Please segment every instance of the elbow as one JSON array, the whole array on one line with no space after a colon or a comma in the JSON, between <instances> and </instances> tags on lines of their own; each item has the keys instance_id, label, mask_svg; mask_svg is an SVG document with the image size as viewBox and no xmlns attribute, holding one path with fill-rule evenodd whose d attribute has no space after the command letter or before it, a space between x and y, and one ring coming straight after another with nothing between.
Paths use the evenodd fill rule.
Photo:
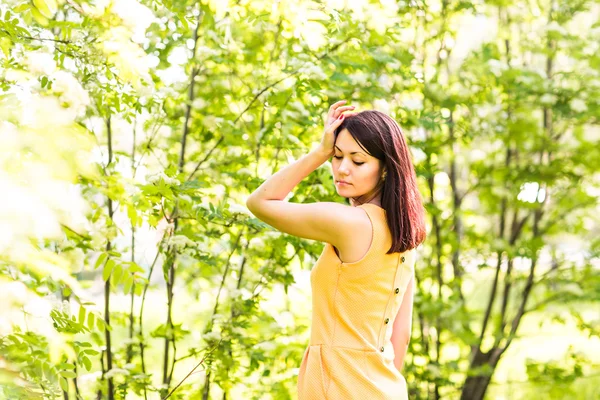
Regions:
<instances>
[{"instance_id":1,"label":"elbow","mask_svg":"<svg viewBox=\"0 0 600 400\"><path fill-rule=\"evenodd\" d=\"M245 203L247 208L251 211L255 208L256 200L253 196L254 195L250 195L246 200L246 202Z\"/></svg>"},{"instance_id":2,"label":"elbow","mask_svg":"<svg viewBox=\"0 0 600 400\"><path fill-rule=\"evenodd\" d=\"M247 198L245 205L246 204L247 209L255 215L256 215L260 208L261 200L257 199L255 196L251 195Z\"/></svg>"}]
</instances>

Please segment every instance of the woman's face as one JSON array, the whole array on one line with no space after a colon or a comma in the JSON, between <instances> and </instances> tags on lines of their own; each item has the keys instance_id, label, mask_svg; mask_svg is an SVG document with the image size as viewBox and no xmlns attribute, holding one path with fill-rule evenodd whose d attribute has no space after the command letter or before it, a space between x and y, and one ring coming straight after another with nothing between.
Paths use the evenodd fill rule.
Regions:
<instances>
[{"instance_id":1,"label":"woman's face","mask_svg":"<svg viewBox=\"0 0 600 400\"><path fill-rule=\"evenodd\" d=\"M378 188L377 186L381 179L381 175L383 162L368 154L360 146L347 130L345 129L338 134L334 148L335 152L332 161L332 167L335 186L337 191L342 197L349 198L357 198L362 196L366 200L370 199ZM348 184L344 184L338 181L344 181Z\"/></svg>"}]
</instances>

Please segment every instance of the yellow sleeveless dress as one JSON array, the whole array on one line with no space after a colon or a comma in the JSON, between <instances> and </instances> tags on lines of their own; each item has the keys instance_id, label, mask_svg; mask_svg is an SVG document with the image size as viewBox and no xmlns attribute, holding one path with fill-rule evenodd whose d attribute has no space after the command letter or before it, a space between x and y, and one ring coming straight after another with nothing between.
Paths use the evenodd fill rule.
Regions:
<instances>
[{"instance_id":1,"label":"yellow sleeveless dress","mask_svg":"<svg viewBox=\"0 0 600 400\"><path fill-rule=\"evenodd\" d=\"M392 327L409 282L414 273L415 249L402 253L385 254L391 245L391 235L387 225L385 209L373 204L364 204L357 207L364 209L370 219L373 232L371 245L361 260L351 263L342 262L331 244L327 243L311 271L312 305L312 321L310 342L303 356L297 382L298 400L380 400L408 400L406 381L393 364L394 352L391 341Z\"/></svg>"}]
</instances>

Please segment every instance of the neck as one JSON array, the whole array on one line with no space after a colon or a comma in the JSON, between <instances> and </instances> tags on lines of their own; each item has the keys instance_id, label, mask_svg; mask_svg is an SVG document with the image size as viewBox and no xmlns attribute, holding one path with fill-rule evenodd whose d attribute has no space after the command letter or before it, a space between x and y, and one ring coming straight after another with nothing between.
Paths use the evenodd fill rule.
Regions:
<instances>
[{"instance_id":1,"label":"neck","mask_svg":"<svg viewBox=\"0 0 600 400\"><path fill-rule=\"evenodd\" d=\"M369 199L369 198L364 196L360 196L356 198L350 198L350 204L354 207L364 204L368 204L367 203L376 205L382 208L381 203L381 196L375 196Z\"/></svg>"}]
</instances>

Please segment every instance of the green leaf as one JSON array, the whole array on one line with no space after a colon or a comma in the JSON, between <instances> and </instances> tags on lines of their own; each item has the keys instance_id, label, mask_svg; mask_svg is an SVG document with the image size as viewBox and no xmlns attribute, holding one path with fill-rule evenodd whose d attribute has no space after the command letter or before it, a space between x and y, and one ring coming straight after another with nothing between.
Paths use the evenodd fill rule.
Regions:
<instances>
[{"instance_id":1,"label":"green leaf","mask_svg":"<svg viewBox=\"0 0 600 400\"><path fill-rule=\"evenodd\" d=\"M120 282L121 282L123 273L123 267L120 265L116 265L113 271L113 282L116 287Z\"/></svg>"},{"instance_id":2,"label":"green leaf","mask_svg":"<svg viewBox=\"0 0 600 400\"><path fill-rule=\"evenodd\" d=\"M133 204L128 204L127 207L127 213L132 225L136 226L137 225L137 221L138 215L137 217L137 212Z\"/></svg>"},{"instance_id":3,"label":"green leaf","mask_svg":"<svg viewBox=\"0 0 600 400\"><path fill-rule=\"evenodd\" d=\"M66 378L73 378L77 377L77 375L74 371L64 370L59 372L61 376L65 377Z\"/></svg>"},{"instance_id":4,"label":"green leaf","mask_svg":"<svg viewBox=\"0 0 600 400\"><path fill-rule=\"evenodd\" d=\"M56 12L57 8L57 5L56 0L33 0L33 4L42 15L47 18L52 18Z\"/></svg>"},{"instance_id":5,"label":"green leaf","mask_svg":"<svg viewBox=\"0 0 600 400\"><path fill-rule=\"evenodd\" d=\"M8 38L0 38L0 47L7 59L10 55L10 50L12 46L12 41Z\"/></svg>"},{"instance_id":6,"label":"green leaf","mask_svg":"<svg viewBox=\"0 0 600 400\"><path fill-rule=\"evenodd\" d=\"M102 253L98 258L95 264L94 269L96 269L102 265L104 265L104 263L106 260L108 256L108 254L106 253Z\"/></svg>"},{"instance_id":7,"label":"green leaf","mask_svg":"<svg viewBox=\"0 0 600 400\"><path fill-rule=\"evenodd\" d=\"M83 352L83 353L91 355L98 355L99 353L99 352L93 349L85 349Z\"/></svg>"},{"instance_id":8,"label":"green leaf","mask_svg":"<svg viewBox=\"0 0 600 400\"><path fill-rule=\"evenodd\" d=\"M75 369L75 365L71 363L61 363L57 365L57 367L64 370L65 369Z\"/></svg>"},{"instance_id":9,"label":"green leaf","mask_svg":"<svg viewBox=\"0 0 600 400\"><path fill-rule=\"evenodd\" d=\"M106 263L103 272L103 280L106 281L110 278L111 273L113 270L115 266L115 263L113 259L109 259Z\"/></svg>"},{"instance_id":10,"label":"green leaf","mask_svg":"<svg viewBox=\"0 0 600 400\"><path fill-rule=\"evenodd\" d=\"M85 322L86 311L84 307L82 306L80 306L79 311L78 320L79 324L83 325Z\"/></svg>"},{"instance_id":11,"label":"green leaf","mask_svg":"<svg viewBox=\"0 0 600 400\"><path fill-rule=\"evenodd\" d=\"M80 358L85 367L87 371L90 371L92 366L92 364L88 357L84 356Z\"/></svg>"},{"instance_id":12,"label":"green leaf","mask_svg":"<svg viewBox=\"0 0 600 400\"><path fill-rule=\"evenodd\" d=\"M63 377L62 376L59 380L61 389L65 392L68 392L68 381Z\"/></svg>"},{"instance_id":13,"label":"green leaf","mask_svg":"<svg viewBox=\"0 0 600 400\"><path fill-rule=\"evenodd\" d=\"M52 373L51 367L49 363L43 361L42 366L44 374L44 375L47 379L51 379Z\"/></svg>"},{"instance_id":14,"label":"green leaf","mask_svg":"<svg viewBox=\"0 0 600 400\"><path fill-rule=\"evenodd\" d=\"M124 284L123 290L125 294L126 294L130 293L132 285L134 280L132 275L128 274L127 273L125 277L123 280L123 286Z\"/></svg>"},{"instance_id":15,"label":"green leaf","mask_svg":"<svg viewBox=\"0 0 600 400\"><path fill-rule=\"evenodd\" d=\"M39 24L43 26L47 26L49 22L47 18L36 8L32 8L31 11L31 13L34 18Z\"/></svg>"},{"instance_id":16,"label":"green leaf","mask_svg":"<svg viewBox=\"0 0 600 400\"><path fill-rule=\"evenodd\" d=\"M107 326L105 322L102 318L97 318L96 321L97 326L100 331L105 331L107 328Z\"/></svg>"},{"instance_id":17,"label":"green leaf","mask_svg":"<svg viewBox=\"0 0 600 400\"><path fill-rule=\"evenodd\" d=\"M188 30L189 28L188 22L187 21L185 17L185 15L181 14L177 14L178 16L179 21L184 29L184 30Z\"/></svg>"},{"instance_id":18,"label":"green leaf","mask_svg":"<svg viewBox=\"0 0 600 400\"><path fill-rule=\"evenodd\" d=\"M87 327L91 330L93 330L95 321L95 316L91 311L88 315L87 323Z\"/></svg>"},{"instance_id":19,"label":"green leaf","mask_svg":"<svg viewBox=\"0 0 600 400\"><path fill-rule=\"evenodd\" d=\"M144 269L140 266L134 262L127 262L129 272L133 274L133 273L140 272L144 272Z\"/></svg>"},{"instance_id":20,"label":"green leaf","mask_svg":"<svg viewBox=\"0 0 600 400\"><path fill-rule=\"evenodd\" d=\"M20 13L27 10L31 8L31 5L28 3L22 3L14 8L13 11L17 13Z\"/></svg>"}]
</instances>

